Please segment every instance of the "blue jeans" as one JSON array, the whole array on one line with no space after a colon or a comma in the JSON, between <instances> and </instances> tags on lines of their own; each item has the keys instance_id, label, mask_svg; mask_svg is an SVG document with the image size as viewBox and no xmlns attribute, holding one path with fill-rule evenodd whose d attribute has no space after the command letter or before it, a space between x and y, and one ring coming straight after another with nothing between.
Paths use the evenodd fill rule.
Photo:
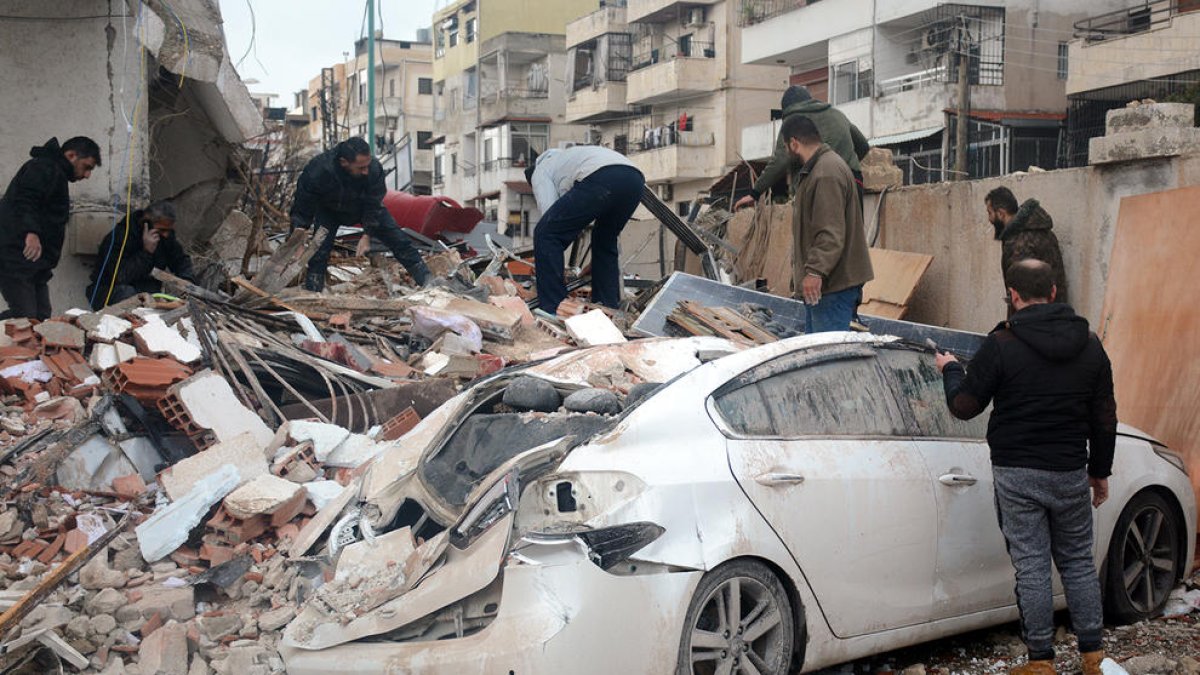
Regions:
<instances>
[{"instance_id":1,"label":"blue jeans","mask_svg":"<svg viewBox=\"0 0 1200 675\"><path fill-rule=\"evenodd\" d=\"M862 285L857 285L834 293L822 294L820 301L815 305L805 304L805 334L836 331L847 331L862 299Z\"/></svg>"},{"instance_id":2,"label":"blue jeans","mask_svg":"<svg viewBox=\"0 0 1200 675\"><path fill-rule=\"evenodd\" d=\"M567 294L564 278L564 252L588 224L595 222L591 239L592 301L616 309L621 301L621 283L618 256L618 237L640 202L645 182L640 170L624 165L614 165L601 168L577 183L551 206L541 218L534 232L536 280L540 308L552 315Z\"/></svg>"}]
</instances>

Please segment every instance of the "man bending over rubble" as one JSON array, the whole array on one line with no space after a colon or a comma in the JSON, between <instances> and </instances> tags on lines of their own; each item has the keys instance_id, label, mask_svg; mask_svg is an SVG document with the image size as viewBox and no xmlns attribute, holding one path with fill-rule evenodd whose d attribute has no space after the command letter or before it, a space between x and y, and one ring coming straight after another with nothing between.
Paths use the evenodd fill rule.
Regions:
<instances>
[{"instance_id":1,"label":"man bending over rubble","mask_svg":"<svg viewBox=\"0 0 1200 675\"><path fill-rule=\"evenodd\" d=\"M290 215L292 228L327 227L328 231L325 239L309 263L304 287L311 291L323 291L329 261L339 226L362 225L365 235L384 243L420 286L428 282L430 273L420 254L383 205L382 201L387 191L383 170L379 161L371 156L369 145L361 137L352 137L312 159L299 176Z\"/></svg>"},{"instance_id":2,"label":"man bending over rubble","mask_svg":"<svg viewBox=\"0 0 1200 675\"><path fill-rule=\"evenodd\" d=\"M1114 452L1117 424L1111 364L1098 337L1089 330L1088 322L1056 299L1055 270L1046 262L1029 259L1014 263L1004 274L1015 312L989 334L966 369L951 355L939 353L935 362L942 373L949 412L961 419L971 419L993 404L987 435L992 464L997 515L1016 574L1016 596L1029 663L1009 671L1016 675L1053 675L1055 671L1053 600L1051 563L1058 567L1082 658L1084 675L1100 675L1103 658L1101 590L1094 562L1092 509L1106 501Z\"/></svg>"},{"instance_id":3,"label":"man bending over rubble","mask_svg":"<svg viewBox=\"0 0 1200 675\"><path fill-rule=\"evenodd\" d=\"M192 261L174 234L176 211L172 203L161 200L144 209L135 211L103 239L97 252L97 264L91 275L91 282L86 291L90 306L96 311L141 293L159 293L162 284L151 275L154 269L162 269L190 282L195 282Z\"/></svg>"},{"instance_id":4,"label":"man bending over rubble","mask_svg":"<svg viewBox=\"0 0 1200 675\"><path fill-rule=\"evenodd\" d=\"M101 162L100 147L90 138L79 136L70 139L60 146L56 138L30 149L31 159L25 162L12 179L0 203L0 291L8 305L8 310L0 314L0 318L24 317L45 320L52 315L48 285L60 256L70 212L69 183L87 179Z\"/></svg>"},{"instance_id":5,"label":"man bending over rubble","mask_svg":"<svg viewBox=\"0 0 1200 675\"><path fill-rule=\"evenodd\" d=\"M569 148L546 150L525 172L542 215L535 229L534 240L536 279L540 308L552 314L567 295L564 273L564 253L588 224L595 223L591 238L592 276L592 301L617 309L621 299L621 281L618 260L618 238L640 202L645 183L643 175L624 155L599 146L574 146Z\"/></svg>"}]
</instances>

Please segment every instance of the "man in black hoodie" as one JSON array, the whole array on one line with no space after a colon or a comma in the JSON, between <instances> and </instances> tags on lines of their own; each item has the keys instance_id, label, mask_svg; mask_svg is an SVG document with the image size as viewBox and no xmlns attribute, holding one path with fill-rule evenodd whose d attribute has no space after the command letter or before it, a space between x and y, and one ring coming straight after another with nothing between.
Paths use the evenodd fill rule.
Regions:
<instances>
[{"instance_id":1,"label":"man in black hoodie","mask_svg":"<svg viewBox=\"0 0 1200 675\"><path fill-rule=\"evenodd\" d=\"M305 285L308 290L321 291L324 287L328 264L339 226L361 225L366 235L387 245L412 276L417 284L424 286L429 280L430 273L421 256L381 203L387 191L382 164L371 155L369 146L362 138L352 137L312 159L299 176L290 216L292 228L324 227L328 229L325 240L309 262Z\"/></svg>"},{"instance_id":2,"label":"man in black hoodie","mask_svg":"<svg viewBox=\"0 0 1200 675\"><path fill-rule=\"evenodd\" d=\"M101 162L100 147L90 138L79 136L70 139L60 146L55 137L44 145L31 148L30 157L12 179L0 203L0 292L9 306L0 318L26 317L44 320L52 314L48 285L60 257L70 212L69 183L86 179Z\"/></svg>"},{"instance_id":3,"label":"man in black hoodie","mask_svg":"<svg viewBox=\"0 0 1200 675\"><path fill-rule=\"evenodd\" d=\"M1051 562L1058 566L1087 675L1097 674L1104 656L1101 643L1102 615L1100 588L1093 560L1092 507L1099 507L1107 498L1117 427L1111 365L1099 339L1069 305L1056 302L1055 271L1044 261L1028 259L1010 265L1005 276L1015 314L991 332L965 370L952 355L938 354L935 361L943 374L948 409L959 419L971 419L993 403L988 432L998 517L1016 573L1016 594L1030 663L1010 672L1026 675L1054 674Z\"/></svg>"},{"instance_id":4,"label":"man in black hoodie","mask_svg":"<svg viewBox=\"0 0 1200 675\"><path fill-rule=\"evenodd\" d=\"M128 219L118 224L102 241L97 252L97 264L91 275L91 282L86 291L89 304L96 311L140 293L158 293L162 284L151 275L154 268L168 271L180 278L194 282L192 261L175 235L176 210L170 201L160 201L145 209L134 211Z\"/></svg>"}]
</instances>

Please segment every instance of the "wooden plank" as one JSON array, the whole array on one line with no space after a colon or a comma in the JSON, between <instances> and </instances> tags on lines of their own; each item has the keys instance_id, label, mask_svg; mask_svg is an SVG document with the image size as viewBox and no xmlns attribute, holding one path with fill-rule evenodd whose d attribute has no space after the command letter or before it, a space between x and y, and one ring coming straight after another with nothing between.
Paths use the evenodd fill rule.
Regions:
<instances>
[{"instance_id":1,"label":"wooden plank","mask_svg":"<svg viewBox=\"0 0 1200 675\"><path fill-rule=\"evenodd\" d=\"M907 305L897 305L877 299L873 299L865 302L859 306L859 314L870 316L894 319L902 319L907 313L908 309Z\"/></svg>"},{"instance_id":2,"label":"wooden plank","mask_svg":"<svg viewBox=\"0 0 1200 675\"><path fill-rule=\"evenodd\" d=\"M932 263L933 257L929 255L876 248L872 248L869 252L875 278L865 285L863 291L863 303L876 300L902 307L908 304L919 282Z\"/></svg>"},{"instance_id":3,"label":"wooden plank","mask_svg":"<svg viewBox=\"0 0 1200 675\"><path fill-rule=\"evenodd\" d=\"M258 288L268 295L273 295L286 287L307 264L316 251L327 232L327 228L318 228L316 235L310 237L310 231L302 229L293 230L288 237L265 262L253 280ZM254 294L243 288L232 298L235 303L243 303L253 298Z\"/></svg>"},{"instance_id":4,"label":"wooden plank","mask_svg":"<svg viewBox=\"0 0 1200 675\"><path fill-rule=\"evenodd\" d=\"M1107 279L1105 301L1099 324L1092 327L1101 337L1112 362L1119 419L1161 439L1168 447L1185 456L1195 489L1200 487L1200 417L1194 413L1200 406L1200 289L1192 272L1200 246L1200 228L1195 227L1195 214L1200 211L1200 187L1191 187L1122 198Z\"/></svg>"}]
</instances>

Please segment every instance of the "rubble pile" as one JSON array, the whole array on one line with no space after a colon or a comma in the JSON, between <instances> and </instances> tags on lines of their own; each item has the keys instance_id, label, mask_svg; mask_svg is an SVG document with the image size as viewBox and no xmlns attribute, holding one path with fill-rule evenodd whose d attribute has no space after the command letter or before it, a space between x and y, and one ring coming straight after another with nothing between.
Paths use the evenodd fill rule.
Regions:
<instances>
[{"instance_id":1,"label":"rubble pile","mask_svg":"<svg viewBox=\"0 0 1200 675\"><path fill-rule=\"evenodd\" d=\"M364 258L339 258L330 271L333 282L323 294L292 287L311 243L293 235L262 263L253 281L235 278L225 294L155 272L177 298L141 295L99 312L73 310L44 322L10 318L0 335L0 569L0 637L4 672L45 672L58 669L114 674L201 673L267 674L284 671L276 650L279 635L333 572L308 553L332 526L318 514L340 513L367 467L468 382L513 364L542 359L573 347L625 341L624 317L574 298L554 316L528 309L534 294L529 263L504 252L466 263L454 250L427 257L439 279L424 289L413 288L398 264ZM610 410L614 400L567 401L568 408Z\"/></svg>"}]
</instances>

